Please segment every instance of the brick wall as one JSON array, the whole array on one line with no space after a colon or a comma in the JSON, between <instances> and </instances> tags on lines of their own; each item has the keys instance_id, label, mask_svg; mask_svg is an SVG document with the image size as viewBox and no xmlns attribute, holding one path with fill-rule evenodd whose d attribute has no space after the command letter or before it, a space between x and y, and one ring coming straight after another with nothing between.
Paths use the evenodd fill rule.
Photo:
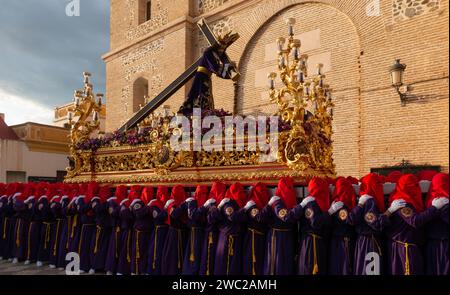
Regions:
<instances>
[{"instance_id":1,"label":"brick wall","mask_svg":"<svg viewBox=\"0 0 450 295\"><path fill-rule=\"evenodd\" d=\"M139 28L133 21L132 10L126 8L139 0L111 0L111 51L104 56L107 68L107 90L108 106L107 129L112 131L131 116L131 107L125 112L123 104L132 102L132 82L139 77L146 77L155 88L149 92L151 97L178 76L198 56L203 43L195 24L203 16L213 25L224 21L242 36L229 50L229 55L238 62L242 76L235 86L232 82L214 78L214 95L217 107L246 114L271 113L276 109L268 101L265 92L264 75L276 61L271 59L271 45L278 36L285 36L287 32L285 21L287 17L296 17L295 33L299 35L310 60L325 62L327 81L334 90L335 108L334 131L334 155L338 173L359 176L368 172L371 168L400 163L403 159L415 164L441 165L448 172L449 131L448 122L448 0L409 1L381 0L378 12L375 0L324 0L314 1L292 0L251 0L205 1L207 9L199 10L197 0L181 0L153 1L155 21ZM404 81L413 86L413 94L422 99L402 107L398 95L390 85L388 69L396 57L408 65ZM188 87L184 87L168 103L176 110L183 100ZM148 46L149 42L163 39L163 48ZM124 64L124 54L137 57L133 62ZM150 48L142 53L138 48ZM368 11L370 2L374 9Z\"/></svg>"}]
</instances>

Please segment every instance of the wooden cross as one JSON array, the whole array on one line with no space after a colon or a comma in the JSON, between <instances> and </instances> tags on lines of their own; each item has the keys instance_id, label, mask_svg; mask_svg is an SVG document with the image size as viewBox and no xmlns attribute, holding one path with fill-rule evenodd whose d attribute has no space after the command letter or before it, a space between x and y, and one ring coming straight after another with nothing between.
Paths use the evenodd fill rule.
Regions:
<instances>
[{"instance_id":1,"label":"wooden cross","mask_svg":"<svg viewBox=\"0 0 450 295\"><path fill-rule=\"evenodd\" d=\"M196 62L192 64L189 68L171 83L160 93L151 101L148 103L130 119L119 129L119 132L124 132L130 129L135 127L149 115L165 102L169 98L188 82L195 74L200 63L201 59L199 58ZM201 19L197 24L199 28L204 35L208 41L211 47L220 45L220 42L204 19ZM229 57L225 54L225 62L233 65ZM236 74L238 69L234 68L232 69Z\"/></svg>"}]
</instances>

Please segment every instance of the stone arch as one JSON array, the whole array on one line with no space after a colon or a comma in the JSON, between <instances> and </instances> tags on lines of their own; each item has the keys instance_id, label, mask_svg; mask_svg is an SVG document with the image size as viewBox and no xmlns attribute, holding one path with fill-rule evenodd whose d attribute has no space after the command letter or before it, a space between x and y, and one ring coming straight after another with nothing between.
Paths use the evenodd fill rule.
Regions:
<instances>
[{"instance_id":1,"label":"stone arch","mask_svg":"<svg viewBox=\"0 0 450 295\"><path fill-rule=\"evenodd\" d=\"M234 113L252 114L263 113L268 114L272 113L277 109L267 100L266 104L254 102L261 99L262 94L253 94L263 92L263 86L256 87L255 69L251 67L264 59L260 58L257 62L250 57L259 51L261 55L261 47L265 42L259 42L267 30L274 26L280 25L273 23L296 10L320 10L324 14L308 12L301 17L294 15L289 15L295 17L300 25L300 32L296 29L296 34L305 32L305 27L313 28L312 23L322 30L322 34L328 34L328 45L338 49L332 50L330 58L333 70L330 70L328 79L335 91L335 102L336 106L334 126L334 135L335 159L338 164L338 173L358 175L361 168L361 154L359 142L361 137L361 71L360 60L362 51L360 31L362 24L355 23L357 18L351 8L335 5L334 1L320 1L284 0L277 3L270 1L264 1L264 9L254 7L253 12L239 29L240 36L239 44L234 47L230 48L230 55L239 59L239 68L242 76L235 86L234 97ZM339 31L335 36L320 25L321 19L328 15L336 22L335 26L340 27L341 34L339 38ZM287 27L282 20L283 36L287 35ZM359 6L359 9L365 9L365 4L358 2L353 6ZM381 30L375 29L373 35L385 33ZM322 50L312 50L311 54L320 54ZM335 152L345 146L346 153ZM349 141L352 147L350 152L348 152ZM377 22L382 20L373 20ZM265 66L271 65L266 63ZM346 61L345 65L342 61Z\"/></svg>"},{"instance_id":2,"label":"stone arch","mask_svg":"<svg viewBox=\"0 0 450 295\"><path fill-rule=\"evenodd\" d=\"M132 89L132 107L133 113L139 111L141 106L144 106L145 102L145 97L149 95L149 80L146 78L141 76L134 80Z\"/></svg>"}]
</instances>

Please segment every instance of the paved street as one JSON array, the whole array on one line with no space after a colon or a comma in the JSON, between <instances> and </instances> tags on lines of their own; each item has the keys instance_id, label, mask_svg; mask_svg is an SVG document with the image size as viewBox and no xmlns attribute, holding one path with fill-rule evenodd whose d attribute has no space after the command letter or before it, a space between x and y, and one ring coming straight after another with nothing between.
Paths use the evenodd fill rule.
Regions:
<instances>
[{"instance_id":1,"label":"paved street","mask_svg":"<svg viewBox=\"0 0 450 295\"><path fill-rule=\"evenodd\" d=\"M10 262L3 260L0 263L0 275L65 275L65 272L58 270L49 268L48 265L43 265L45 266L37 268L36 264L26 265L22 263L13 264Z\"/></svg>"}]
</instances>

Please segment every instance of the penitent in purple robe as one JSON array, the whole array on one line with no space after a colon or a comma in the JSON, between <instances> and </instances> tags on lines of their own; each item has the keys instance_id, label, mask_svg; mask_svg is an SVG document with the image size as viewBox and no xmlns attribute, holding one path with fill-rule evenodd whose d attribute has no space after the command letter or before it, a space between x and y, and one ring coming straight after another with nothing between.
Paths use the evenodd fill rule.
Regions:
<instances>
[{"instance_id":1,"label":"penitent in purple robe","mask_svg":"<svg viewBox=\"0 0 450 295\"><path fill-rule=\"evenodd\" d=\"M95 218L94 213L92 209L91 202L88 203L84 201L84 198L79 198L77 201L77 210L79 214L81 228L79 234L77 250L76 248L75 252L79 254L80 258L80 270L86 272L91 269L91 257L90 257L92 238L95 234Z\"/></svg>"},{"instance_id":2,"label":"penitent in purple robe","mask_svg":"<svg viewBox=\"0 0 450 295\"><path fill-rule=\"evenodd\" d=\"M0 258L6 258L4 255L4 250L6 243L6 231L8 220L6 216L7 209L8 205L8 200L6 196L0 196Z\"/></svg>"},{"instance_id":3,"label":"penitent in purple robe","mask_svg":"<svg viewBox=\"0 0 450 295\"><path fill-rule=\"evenodd\" d=\"M133 227L133 215L131 210L127 206L123 205L120 208L119 217L121 234L120 235L118 247L119 249L119 257L118 257L116 273L125 275L129 275L131 272L131 247Z\"/></svg>"},{"instance_id":4,"label":"penitent in purple robe","mask_svg":"<svg viewBox=\"0 0 450 295\"><path fill-rule=\"evenodd\" d=\"M27 242L27 235L29 224L30 218L26 204L22 201L16 200L13 206L15 213L16 218L16 222L12 236L13 240L13 257L21 261L26 258Z\"/></svg>"},{"instance_id":5,"label":"penitent in purple robe","mask_svg":"<svg viewBox=\"0 0 450 295\"><path fill-rule=\"evenodd\" d=\"M205 214L202 214L202 210L198 210L196 200L193 200L187 203L188 217L187 226L189 227L189 231L184 258L182 273L184 275L198 275L200 270L200 266L202 255L202 248L205 236L206 217Z\"/></svg>"},{"instance_id":6,"label":"penitent in purple robe","mask_svg":"<svg viewBox=\"0 0 450 295\"><path fill-rule=\"evenodd\" d=\"M170 214L169 213L170 223L169 228L166 237L164 245L162 254L162 258L161 273L163 275L180 275L182 271L185 250L187 238L187 228L182 218L186 217L187 206L185 202L178 207L173 207Z\"/></svg>"},{"instance_id":7,"label":"penitent in purple robe","mask_svg":"<svg viewBox=\"0 0 450 295\"><path fill-rule=\"evenodd\" d=\"M439 210L432 206L421 213L416 213L414 208L408 204L407 206L397 211L390 216L390 225L385 232L388 239L388 251L387 255L388 261L388 274L397 275L420 275L424 274L424 265L422 251L425 241L425 233L424 231L425 225L439 214Z\"/></svg>"},{"instance_id":8,"label":"penitent in purple robe","mask_svg":"<svg viewBox=\"0 0 450 295\"><path fill-rule=\"evenodd\" d=\"M30 221L28 229L27 238L27 248L26 255L25 259L30 262L36 262L38 254L39 246L39 242L41 230L41 226L42 224L40 219L40 215L37 209L36 203L33 199L28 205L28 208L30 216Z\"/></svg>"},{"instance_id":9,"label":"penitent in purple robe","mask_svg":"<svg viewBox=\"0 0 450 295\"><path fill-rule=\"evenodd\" d=\"M268 205L261 210L261 221L267 224L269 228L266 239L266 246L264 262L264 275L290 275L295 274L295 249L297 249L297 222L302 213L301 206L288 210L282 200L277 200L272 207Z\"/></svg>"},{"instance_id":10,"label":"penitent in purple robe","mask_svg":"<svg viewBox=\"0 0 450 295\"><path fill-rule=\"evenodd\" d=\"M58 250L56 264L57 268L63 268L66 266L67 262L65 259L69 249L70 237L71 228L72 222L72 215L70 212L70 208L68 207L69 203L69 199L64 197L61 201L61 212L63 219L61 226L60 240L58 244Z\"/></svg>"},{"instance_id":11,"label":"penitent in purple robe","mask_svg":"<svg viewBox=\"0 0 450 295\"><path fill-rule=\"evenodd\" d=\"M301 235L300 240L300 248L298 266L298 274L303 275L323 275L327 273L327 252L330 218L328 212L323 212L315 201L312 201L303 208L303 215L300 221L300 231Z\"/></svg>"},{"instance_id":12,"label":"penitent in purple robe","mask_svg":"<svg viewBox=\"0 0 450 295\"><path fill-rule=\"evenodd\" d=\"M347 221L350 225L354 225L357 236L355 245L354 272L355 275L365 275L368 262L366 262L366 255L373 252L378 254L380 258L379 260L380 264L380 274L383 274L383 260L385 254L382 247L382 239L381 239L383 230L389 225L389 219L385 214L381 214L376 206L374 198L366 201L365 206L356 206L349 214Z\"/></svg>"},{"instance_id":13,"label":"penitent in purple robe","mask_svg":"<svg viewBox=\"0 0 450 295\"><path fill-rule=\"evenodd\" d=\"M145 273L148 259L148 252L149 242L151 234L152 225L151 218L149 215L149 209L141 200L137 204L142 206L138 209L132 209L134 217L134 225L132 235L131 258L131 273L136 275Z\"/></svg>"},{"instance_id":14,"label":"penitent in purple robe","mask_svg":"<svg viewBox=\"0 0 450 295\"><path fill-rule=\"evenodd\" d=\"M119 259L120 249L120 241L122 232L121 229L121 224L119 216L120 211L120 207L117 203L110 199L107 204L107 208L109 216L111 221L112 229L108 243L108 247L105 264L105 272L116 273L117 271L117 264Z\"/></svg>"},{"instance_id":15,"label":"penitent in purple robe","mask_svg":"<svg viewBox=\"0 0 450 295\"><path fill-rule=\"evenodd\" d=\"M201 259L199 269L199 275L214 275L215 254L217 249L217 245L219 233L218 227L219 225L219 221L209 214L209 210L215 210L213 205L210 209L203 206L196 209L194 214L201 216L203 216L198 218L206 218L206 225L204 235L204 239L201 246Z\"/></svg>"},{"instance_id":16,"label":"penitent in purple robe","mask_svg":"<svg viewBox=\"0 0 450 295\"><path fill-rule=\"evenodd\" d=\"M11 201L6 198L3 198L4 202L2 207L3 209L3 219L1 239L1 248L2 252L0 255L3 259L8 259L13 258L12 240L11 234L13 233L13 229L15 224L15 220L13 206Z\"/></svg>"},{"instance_id":17,"label":"penitent in purple robe","mask_svg":"<svg viewBox=\"0 0 450 295\"><path fill-rule=\"evenodd\" d=\"M96 271L104 271L105 265L108 249L109 241L112 229L112 220L108 212L107 203L102 203L97 199L92 201L92 205L95 216L95 220L96 228L93 235L91 242L90 261L91 259L91 269L94 269Z\"/></svg>"},{"instance_id":18,"label":"penitent in purple robe","mask_svg":"<svg viewBox=\"0 0 450 295\"><path fill-rule=\"evenodd\" d=\"M40 215L41 225L41 229L40 233L38 254L37 261L44 262L49 261L51 248L51 234L53 230L55 224L55 220L50 208L47 198L42 198L36 203L38 214Z\"/></svg>"},{"instance_id":19,"label":"penitent in purple robe","mask_svg":"<svg viewBox=\"0 0 450 295\"><path fill-rule=\"evenodd\" d=\"M427 241L425 250L426 272L427 275L449 275L449 249L448 245L449 239L449 205L446 205L438 211L440 211L437 217L436 217L430 222L428 224L426 228Z\"/></svg>"},{"instance_id":20,"label":"penitent in purple robe","mask_svg":"<svg viewBox=\"0 0 450 295\"><path fill-rule=\"evenodd\" d=\"M266 241L267 225L261 221L261 213L257 206L254 205L247 210L246 208L241 209L242 214L245 218L246 230L243 240L243 256L242 267L244 275L264 275L264 264Z\"/></svg>"},{"instance_id":21,"label":"penitent in purple robe","mask_svg":"<svg viewBox=\"0 0 450 295\"><path fill-rule=\"evenodd\" d=\"M58 257L59 252L58 252L61 241L61 237L62 231L64 227L64 222L65 216L63 215L62 204L60 203L52 203L51 206L51 211L53 216L55 220L55 223L52 229L51 236L50 247L49 264L56 266L58 265Z\"/></svg>"},{"instance_id":22,"label":"penitent in purple robe","mask_svg":"<svg viewBox=\"0 0 450 295\"><path fill-rule=\"evenodd\" d=\"M169 226L166 223L167 218L167 214L166 210L162 210L156 206L149 207L150 214L153 219L154 229L151 234L149 245L148 259L147 266L147 274L152 275L161 275L162 255L167 234Z\"/></svg>"},{"instance_id":23,"label":"penitent in purple robe","mask_svg":"<svg viewBox=\"0 0 450 295\"><path fill-rule=\"evenodd\" d=\"M215 219L219 225L219 234L215 258L214 275L238 275L242 273L242 224L245 219L237 204L234 200L230 200L219 209L215 207L211 208L210 213L211 219Z\"/></svg>"},{"instance_id":24,"label":"penitent in purple robe","mask_svg":"<svg viewBox=\"0 0 450 295\"><path fill-rule=\"evenodd\" d=\"M345 206L331 216L331 234L329 247L328 268L328 275L353 275L353 264L355 245L355 228L347 223L349 212L346 206Z\"/></svg>"}]
</instances>

